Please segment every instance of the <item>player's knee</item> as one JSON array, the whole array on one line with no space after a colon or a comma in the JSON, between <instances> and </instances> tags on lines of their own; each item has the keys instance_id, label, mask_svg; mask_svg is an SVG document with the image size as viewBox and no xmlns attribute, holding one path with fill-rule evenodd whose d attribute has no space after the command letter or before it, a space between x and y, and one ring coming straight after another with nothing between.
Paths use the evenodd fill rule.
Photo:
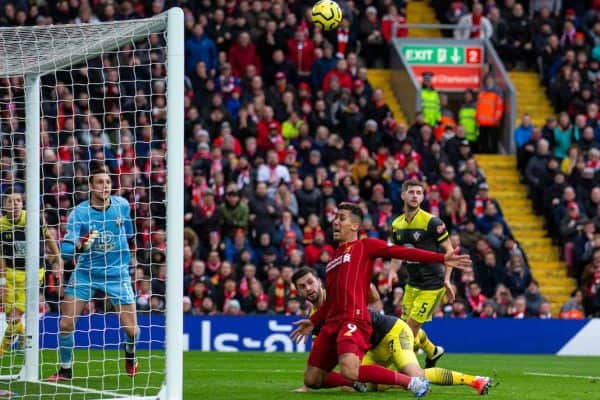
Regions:
<instances>
[{"instance_id":1,"label":"player's knee","mask_svg":"<svg viewBox=\"0 0 600 400\"><path fill-rule=\"evenodd\" d=\"M304 385L309 388L314 389L318 389L322 387L323 385L323 378L320 374L316 373L312 373L308 370L305 374L304 379Z\"/></svg>"},{"instance_id":2,"label":"player's knee","mask_svg":"<svg viewBox=\"0 0 600 400\"><path fill-rule=\"evenodd\" d=\"M59 326L61 332L72 332L74 329L74 318L66 317L64 317L60 319Z\"/></svg>"},{"instance_id":3,"label":"player's knee","mask_svg":"<svg viewBox=\"0 0 600 400\"><path fill-rule=\"evenodd\" d=\"M73 322L73 318L61 318L60 321L60 331L64 333L74 332L72 331L75 329L75 325Z\"/></svg>"},{"instance_id":4,"label":"player's knee","mask_svg":"<svg viewBox=\"0 0 600 400\"><path fill-rule=\"evenodd\" d=\"M358 380L359 374L359 365L353 362L345 362L340 363L340 372L344 378L345 378L353 382Z\"/></svg>"}]
</instances>

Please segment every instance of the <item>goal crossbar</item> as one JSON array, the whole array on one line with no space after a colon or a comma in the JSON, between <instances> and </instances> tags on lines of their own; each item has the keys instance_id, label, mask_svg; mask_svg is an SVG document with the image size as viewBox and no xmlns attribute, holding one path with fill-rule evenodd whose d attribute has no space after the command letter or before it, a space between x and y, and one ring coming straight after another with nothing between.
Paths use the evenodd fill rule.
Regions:
<instances>
[{"instance_id":1,"label":"goal crossbar","mask_svg":"<svg viewBox=\"0 0 600 400\"><path fill-rule=\"evenodd\" d=\"M164 30L167 25L167 12L152 18L93 24L44 26L6 27L0 29L0 76L8 76L30 74L37 74L41 75L67 66L76 64L115 49L134 40L144 37L151 33L156 33ZM97 40L87 41L85 37L92 37ZM113 34L118 31L118 35Z\"/></svg>"}]
</instances>

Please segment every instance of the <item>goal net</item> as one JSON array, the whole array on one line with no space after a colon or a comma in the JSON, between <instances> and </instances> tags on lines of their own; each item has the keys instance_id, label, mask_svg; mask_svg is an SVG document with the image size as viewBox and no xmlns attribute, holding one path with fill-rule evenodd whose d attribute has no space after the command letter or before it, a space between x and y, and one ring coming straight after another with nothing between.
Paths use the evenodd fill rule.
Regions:
<instances>
[{"instance_id":1,"label":"goal net","mask_svg":"<svg viewBox=\"0 0 600 400\"><path fill-rule=\"evenodd\" d=\"M0 29L0 184L2 207L0 226L0 290L2 298L0 317L0 397L29 399L182 398L182 334L183 160L183 12L175 8L153 18L108 23ZM107 173L93 175L99 169Z\"/></svg>"}]
</instances>

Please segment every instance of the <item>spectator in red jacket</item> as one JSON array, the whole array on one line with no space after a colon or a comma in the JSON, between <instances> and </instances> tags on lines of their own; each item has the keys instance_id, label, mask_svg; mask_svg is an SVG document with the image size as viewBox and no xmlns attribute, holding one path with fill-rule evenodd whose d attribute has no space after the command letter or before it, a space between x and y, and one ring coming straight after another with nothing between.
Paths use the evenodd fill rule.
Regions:
<instances>
[{"instance_id":1,"label":"spectator in red jacket","mask_svg":"<svg viewBox=\"0 0 600 400\"><path fill-rule=\"evenodd\" d=\"M402 24L406 24L407 20L404 14L400 13L395 5L390 5L388 12L382 19L381 26L382 35L386 43L389 43L392 39L402 37L408 37L408 29L398 26Z\"/></svg>"},{"instance_id":2,"label":"spectator in red jacket","mask_svg":"<svg viewBox=\"0 0 600 400\"><path fill-rule=\"evenodd\" d=\"M262 117L259 121L257 125L257 143L258 149L262 151L266 151L274 147L274 141L270 141L270 137L275 137L278 135L280 135L281 129L280 123L274 119L274 112L272 107L266 106L263 111ZM276 131L272 134L271 131Z\"/></svg>"},{"instance_id":3,"label":"spectator in red jacket","mask_svg":"<svg viewBox=\"0 0 600 400\"><path fill-rule=\"evenodd\" d=\"M287 57L297 70L298 76L302 81L310 82L311 78L311 72L312 66L315 60L315 47L313 41L309 38L307 38L306 31L303 27L299 26L296 31L295 37L288 40L287 45Z\"/></svg>"},{"instance_id":4,"label":"spectator in red jacket","mask_svg":"<svg viewBox=\"0 0 600 400\"><path fill-rule=\"evenodd\" d=\"M228 57L230 63L232 67L233 75L238 78L242 77L247 65L254 65L259 75L261 71L261 65L259 56L254 45L250 39L250 35L246 32L241 32L237 42L230 47Z\"/></svg>"},{"instance_id":5,"label":"spectator in red jacket","mask_svg":"<svg viewBox=\"0 0 600 400\"><path fill-rule=\"evenodd\" d=\"M311 244L305 247L304 251L305 251L304 259L307 265L313 268L319 260L320 254L324 251L328 252L332 257L334 253L333 247L325 242L325 233L322 231L317 231Z\"/></svg>"},{"instance_id":6,"label":"spectator in red jacket","mask_svg":"<svg viewBox=\"0 0 600 400\"><path fill-rule=\"evenodd\" d=\"M350 74L347 69L347 61L344 59L339 59L337 63L336 68L328 72L325 76L322 86L322 90L326 93L329 89L331 84L332 79L337 78L338 81L341 87L352 91L352 78Z\"/></svg>"}]
</instances>

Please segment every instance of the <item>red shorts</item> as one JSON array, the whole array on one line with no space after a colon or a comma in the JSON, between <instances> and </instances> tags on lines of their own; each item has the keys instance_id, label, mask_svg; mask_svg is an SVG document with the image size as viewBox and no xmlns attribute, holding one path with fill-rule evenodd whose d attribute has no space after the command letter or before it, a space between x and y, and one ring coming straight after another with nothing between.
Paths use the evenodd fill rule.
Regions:
<instances>
[{"instance_id":1,"label":"red shorts","mask_svg":"<svg viewBox=\"0 0 600 400\"><path fill-rule=\"evenodd\" d=\"M327 323L322 327L317 337L313 342L310 354L308 360L308 365L327 371L333 370L338 363L339 356L346 353L352 353L357 355L361 360L369 347L370 338L372 329L371 324L366 321L360 320L345 320Z\"/></svg>"}]
</instances>

